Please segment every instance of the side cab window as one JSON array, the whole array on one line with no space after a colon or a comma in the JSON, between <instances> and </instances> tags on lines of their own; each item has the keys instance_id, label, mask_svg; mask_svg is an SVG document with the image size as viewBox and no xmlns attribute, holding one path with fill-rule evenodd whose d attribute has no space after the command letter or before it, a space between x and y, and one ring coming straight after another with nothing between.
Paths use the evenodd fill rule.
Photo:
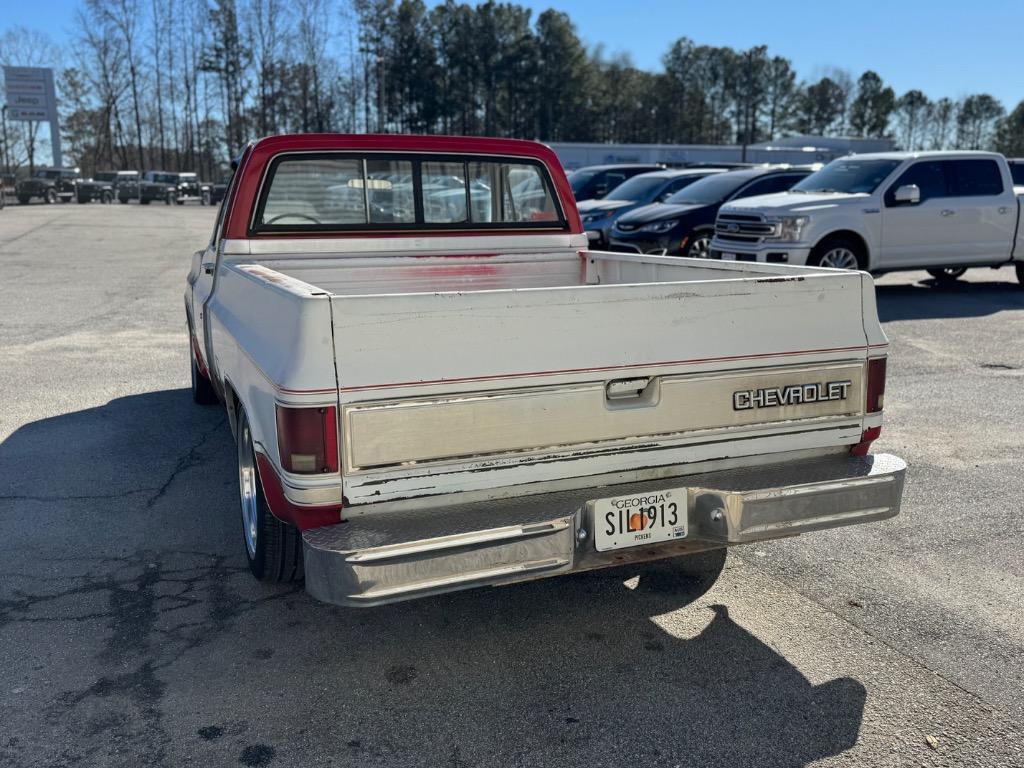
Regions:
<instances>
[{"instance_id":1,"label":"side cab window","mask_svg":"<svg viewBox=\"0 0 1024 768\"><path fill-rule=\"evenodd\" d=\"M888 188L884 196L885 207L897 207L909 204L897 202L895 198L896 190L903 186L916 185L920 192L919 204L924 204L928 199L954 197L955 193L952 176L951 161L931 161L927 160L915 163L905 170Z\"/></svg>"},{"instance_id":2,"label":"side cab window","mask_svg":"<svg viewBox=\"0 0 1024 768\"><path fill-rule=\"evenodd\" d=\"M996 161L991 159L977 158L979 159L962 159L951 161L954 172L955 192L956 196L962 197L1000 196L1004 191L1004 185L1001 170Z\"/></svg>"}]
</instances>

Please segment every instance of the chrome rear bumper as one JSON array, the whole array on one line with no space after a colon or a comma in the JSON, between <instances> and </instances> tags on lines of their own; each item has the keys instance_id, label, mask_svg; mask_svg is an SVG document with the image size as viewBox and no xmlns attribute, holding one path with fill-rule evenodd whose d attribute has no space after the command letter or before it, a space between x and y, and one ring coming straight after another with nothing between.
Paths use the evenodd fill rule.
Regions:
<instances>
[{"instance_id":1,"label":"chrome rear bumper","mask_svg":"<svg viewBox=\"0 0 1024 768\"><path fill-rule=\"evenodd\" d=\"M899 513L906 464L896 456L880 454L861 457L841 456L636 483L543 494L409 512L364 515L340 524L307 530L303 533L306 588L315 598L340 605L371 606L478 586L503 584L564 573L673 556L726 545L744 543L888 518ZM596 552L590 534L593 529L589 500L680 487L687 487L689 534L686 539L604 552Z\"/></svg>"}]
</instances>

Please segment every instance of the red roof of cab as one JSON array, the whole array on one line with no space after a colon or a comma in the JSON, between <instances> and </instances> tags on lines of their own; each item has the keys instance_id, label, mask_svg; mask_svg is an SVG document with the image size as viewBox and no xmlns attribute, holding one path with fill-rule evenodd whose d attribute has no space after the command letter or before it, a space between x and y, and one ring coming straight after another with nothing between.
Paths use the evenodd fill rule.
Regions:
<instances>
[{"instance_id":1,"label":"red roof of cab","mask_svg":"<svg viewBox=\"0 0 1024 768\"><path fill-rule=\"evenodd\" d=\"M569 232L580 235L583 231L570 186L558 158L550 148L538 142L514 139L452 136L384 134L289 134L269 137L254 142L243 154L237 172L239 176L236 189L228 211L223 234L225 238L242 239L250 237L249 218L265 171L271 159L281 153L299 151L357 151L364 150L380 152L476 154L531 158L542 162L548 170L569 226ZM487 230L445 231L445 235L470 234L486 234ZM520 229L513 234L517 237L543 233ZM312 233L308 236L324 237L323 233ZM510 234L508 230L493 230L502 234ZM397 233L386 233L390 236L402 236ZM273 237L265 234L259 237Z\"/></svg>"}]
</instances>

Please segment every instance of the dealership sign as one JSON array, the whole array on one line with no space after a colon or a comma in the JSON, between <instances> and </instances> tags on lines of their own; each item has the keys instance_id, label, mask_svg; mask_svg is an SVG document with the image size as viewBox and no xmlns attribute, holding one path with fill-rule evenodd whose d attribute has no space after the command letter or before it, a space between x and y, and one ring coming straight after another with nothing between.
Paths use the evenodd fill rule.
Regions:
<instances>
[{"instance_id":1,"label":"dealership sign","mask_svg":"<svg viewBox=\"0 0 1024 768\"><path fill-rule=\"evenodd\" d=\"M53 76L53 70L48 68L4 66L6 118L15 121L49 121L53 153L53 165L61 166L60 134Z\"/></svg>"}]
</instances>

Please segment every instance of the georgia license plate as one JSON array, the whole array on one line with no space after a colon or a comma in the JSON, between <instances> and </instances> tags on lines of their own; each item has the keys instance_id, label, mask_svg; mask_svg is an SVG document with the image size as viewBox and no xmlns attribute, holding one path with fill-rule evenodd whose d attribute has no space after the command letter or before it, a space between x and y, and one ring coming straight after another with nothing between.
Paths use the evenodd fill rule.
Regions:
<instances>
[{"instance_id":1,"label":"georgia license plate","mask_svg":"<svg viewBox=\"0 0 1024 768\"><path fill-rule=\"evenodd\" d=\"M602 499L593 501L595 547L599 552L683 538L687 536L687 503L688 493L686 488L674 488L669 490Z\"/></svg>"}]
</instances>

